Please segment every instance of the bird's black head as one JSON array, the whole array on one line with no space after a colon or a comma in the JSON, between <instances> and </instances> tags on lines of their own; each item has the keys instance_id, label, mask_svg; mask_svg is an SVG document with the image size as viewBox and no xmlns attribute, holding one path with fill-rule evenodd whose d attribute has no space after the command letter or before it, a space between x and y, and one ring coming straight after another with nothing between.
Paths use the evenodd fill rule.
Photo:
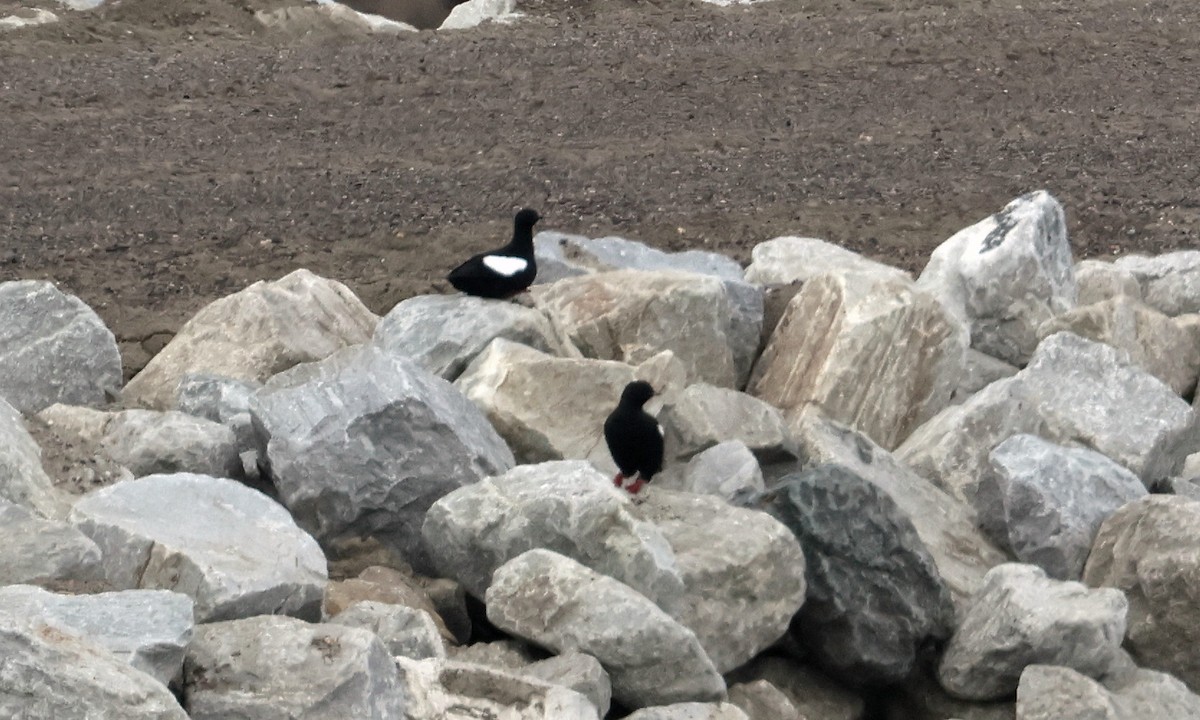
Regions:
<instances>
[{"instance_id":1,"label":"bird's black head","mask_svg":"<svg viewBox=\"0 0 1200 720\"><path fill-rule=\"evenodd\" d=\"M624 389L621 396L620 403L625 406L630 407L640 407L654 396L655 392L652 386L648 382L639 380L628 383Z\"/></svg>"},{"instance_id":2,"label":"bird's black head","mask_svg":"<svg viewBox=\"0 0 1200 720\"><path fill-rule=\"evenodd\" d=\"M524 208L516 214L514 222L515 226L519 228L532 228L541 218L537 211L529 208Z\"/></svg>"}]
</instances>

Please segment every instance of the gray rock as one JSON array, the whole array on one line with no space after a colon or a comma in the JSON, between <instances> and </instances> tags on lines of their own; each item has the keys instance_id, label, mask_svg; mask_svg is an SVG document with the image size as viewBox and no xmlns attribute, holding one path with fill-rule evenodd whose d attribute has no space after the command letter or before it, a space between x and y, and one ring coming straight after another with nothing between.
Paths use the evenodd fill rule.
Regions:
<instances>
[{"instance_id":1,"label":"gray rock","mask_svg":"<svg viewBox=\"0 0 1200 720\"><path fill-rule=\"evenodd\" d=\"M852 472L885 492L908 517L937 566L937 571L950 591L959 617L965 612L971 597L980 588L984 576L990 568L1007 561L1007 556L978 530L969 506L915 473L864 435L815 413L807 413L796 425L796 437L806 463L832 463Z\"/></svg>"},{"instance_id":2,"label":"gray rock","mask_svg":"<svg viewBox=\"0 0 1200 720\"><path fill-rule=\"evenodd\" d=\"M892 449L925 420L946 406L959 385L965 353L965 335L933 295L917 290L907 278L892 272L826 274L809 280L790 303L755 368L747 391L784 410L790 419L811 406L819 407L826 415L862 431L885 448Z\"/></svg>"},{"instance_id":3,"label":"gray rock","mask_svg":"<svg viewBox=\"0 0 1200 720\"><path fill-rule=\"evenodd\" d=\"M618 579L662 607L674 608L684 595L684 581L671 546L660 530L634 512L628 494L615 490L610 480L582 461L562 461L517 467L502 475L459 489L438 501L429 511L422 531L439 573L457 579L472 595L483 598L497 568L529 550L543 547L569 557L602 574Z\"/></svg>"},{"instance_id":4,"label":"gray rock","mask_svg":"<svg viewBox=\"0 0 1200 720\"><path fill-rule=\"evenodd\" d=\"M1031 565L1005 564L990 570L965 619L948 644L938 670L939 683L951 694L968 700L998 700L1015 693L1023 670L1027 665L1046 664L1068 667L1095 678L1104 675L1116 662L1124 634L1127 603L1123 594L1115 589L1092 590L1079 583L1050 580L1041 569Z\"/></svg>"},{"instance_id":5,"label":"gray rock","mask_svg":"<svg viewBox=\"0 0 1200 720\"><path fill-rule=\"evenodd\" d=\"M664 430L669 452L676 458L689 458L724 441L741 441L764 462L772 462L791 458L795 449L785 421L779 410L765 402L748 394L703 383L690 385L666 399L658 418Z\"/></svg>"},{"instance_id":6,"label":"gray rock","mask_svg":"<svg viewBox=\"0 0 1200 720\"><path fill-rule=\"evenodd\" d=\"M749 716L737 706L731 703L709 703L687 702L641 709L627 716L627 720L750 720Z\"/></svg>"},{"instance_id":7,"label":"gray rock","mask_svg":"<svg viewBox=\"0 0 1200 720\"><path fill-rule=\"evenodd\" d=\"M807 567L808 597L792 625L792 635L835 677L852 684L883 684L902 681L913 668L923 643L948 637L955 618L949 593L910 519L883 490L838 465L817 465L784 478L755 502L782 521L796 536L804 550Z\"/></svg>"},{"instance_id":8,"label":"gray rock","mask_svg":"<svg viewBox=\"0 0 1200 720\"><path fill-rule=\"evenodd\" d=\"M381 320L374 333L372 343L389 353L408 356L430 372L452 382L493 339L500 338L526 345L553 355L562 355L564 351L547 317L537 310L510 302L485 299L463 295L425 295L411 298L399 303Z\"/></svg>"},{"instance_id":9,"label":"gray rock","mask_svg":"<svg viewBox=\"0 0 1200 720\"><path fill-rule=\"evenodd\" d=\"M696 250L668 253L638 242L614 236L593 239L582 236L549 231L538 232L534 239L536 257L539 264L539 281L543 280L540 269L544 259L563 263L573 274L580 274L621 269L652 270L671 270L712 276L727 280L742 280L743 272L739 264L727 256L716 253Z\"/></svg>"},{"instance_id":10,"label":"gray rock","mask_svg":"<svg viewBox=\"0 0 1200 720\"><path fill-rule=\"evenodd\" d=\"M211 303L190 319L167 345L125 386L122 396L128 404L163 410L172 404L180 382L186 375L202 373L260 382L299 363L322 359L341 349L368 341L378 320L346 286L321 277L306 270L297 270L274 282L257 282L238 292Z\"/></svg>"},{"instance_id":11,"label":"gray rock","mask_svg":"<svg viewBox=\"0 0 1200 720\"><path fill-rule=\"evenodd\" d=\"M382 640L390 655L415 659L446 658L446 650L439 630L432 616L426 611L399 605L370 601L355 603L329 620L333 624L364 629L372 632Z\"/></svg>"},{"instance_id":12,"label":"gray rock","mask_svg":"<svg viewBox=\"0 0 1200 720\"><path fill-rule=\"evenodd\" d=\"M255 400L254 396L259 387L260 383L204 374L188 374L182 379L176 393L175 408L179 411L225 425L235 434L239 453L256 449L256 439L252 423L251 408Z\"/></svg>"},{"instance_id":13,"label":"gray rock","mask_svg":"<svg viewBox=\"0 0 1200 720\"><path fill-rule=\"evenodd\" d=\"M538 549L523 554L498 568L486 595L487 617L500 628L559 653L574 649L596 657L611 677L614 698L626 707L637 708L678 702L719 700L725 697L725 684L693 633L632 588L554 552Z\"/></svg>"},{"instance_id":14,"label":"gray rock","mask_svg":"<svg viewBox=\"0 0 1200 720\"><path fill-rule=\"evenodd\" d=\"M1182 682L1166 674L1138 669L1134 678L1116 687L1109 688L1069 668L1045 665L1030 665L1022 675L1017 694L1017 720L1176 720L1200 718L1200 698L1190 692Z\"/></svg>"},{"instance_id":15,"label":"gray rock","mask_svg":"<svg viewBox=\"0 0 1200 720\"><path fill-rule=\"evenodd\" d=\"M1156 492L1175 495L1194 500L1200 500L1200 479L1194 479L1188 480L1181 477L1175 477L1162 482L1155 488Z\"/></svg>"},{"instance_id":16,"label":"gray rock","mask_svg":"<svg viewBox=\"0 0 1200 720\"><path fill-rule=\"evenodd\" d=\"M1126 503L1146 495L1147 491L1138 478L1123 467L1095 451L1061 446L1031 435L1015 435L997 446L989 456L990 469L980 483L976 506L981 523L1022 561L1042 568L1050 577L1061 580L1079 580L1096 534L1103 520Z\"/></svg>"},{"instance_id":17,"label":"gray rock","mask_svg":"<svg viewBox=\"0 0 1200 720\"><path fill-rule=\"evenodd\" d=\"M1141 286L1134 274L1110 262L1090 259L1076 263L1075 270L1078 292L1078 305L1085 306L1110 300L1120 297L1125 297L1142 300Z\"/></svg>"},{"instance_id":18,"label":"gray rock","mask_svg":"<svg viewBox=\"0 0 1200 720\"><path fill-rule=\"evenodd\" d=\"M801 714L785 693L766 680L758 680L753 682L731 685L728 691L729 703L741 709L750 720L803 720L805 716Z\"/></svg>"},{"instance_id":19,"label":"gray rock","mask_svg":"<svg viewBox=\"0 0 1200 720\"><path fill-rule=\"evenodd\" d=\"M506 671L515 671L520 672L530 665L538 661L544 654L527 643L512 639L503 639L490 642L478 642L468 645L447 647L448 659L461 664L482 665Z\"/></svg>"},{"instance_id":20,"label":"gray rock","mask_svg":"<svg viewBox=\"0 0 1200 720\"><path fill-rule=\"evenodd\" d=\"M783 692L799 712L794 720L861 720L864 715L864 703L862 698L815 669L787 657L763 654L727 676L729 681L739 683L754 683L758 681L766 681ZM731 687L729 700L734 701L735 693Z\"/></svg>"},{"instance_id":21,"label":"gray rock","mask_svg":"<svg viewBox=\"0 0 1200 720\"><path fill-rule=\"evenodd\" d=\"M986 354L970 348L966 351L962 376L958 388L954 391L953 402L961 402L994 382L1013 376L1018 372L1018 368L1010 364Z\"/></svg>"},{"instance_id":22,"label":"gray rock","mask_svg":"<svg viewBox=\"0 0 1200 720\"><path fill-rule=\"evenodd\" d=\"M242 465L236 436L231 429L217 422L181 412L171 411L164 412L134 409L116 413L107 423L101 445L113 460L125 467L136 477L160 473L195 473L219 477L241 477Z\"/></svg>"},{"instance_id":23,"label":"gray rock","mask_svg":"<svg viewBox=\"0 0 1200 720\"><path fill-rule=\"evenodd\" d=\"M658 528L671 546L686 588L682 602L675 606L659 604L693 632L719 672L725 673L745 663L783 637L793 617L805 601L805 556L790 529L764 513L730 506L716 497L655 488L635 511Z\"/></svg>"},{"instance_id":24,"label":"gray rock","mask_svg":"<svg viewBox=\"0 0 1200 720\"><path fill-rule=\"evenodd\" d=\"M404 658L395 659L405 690L406 701L403 715L397 717L414 720L484 719L521 720L600 720L598 710L584 695L560 685L542 681L530 676L482 665L434 659L417 661Z\"/></svg>"},{"instance_id":25,"label":"gray rock","mask_svg":"<svg viewBox=\"0 0 1200 720\"><path fill-rule=\"evenodd\" d=\"M763 472L755 456L746 445L739 440L732 440L715 445L694 456L685 467L676 466L675 470L662 473L654 476L654 487L665 488L699 494L712 495L729 500L748 492L759 492L765 489Z\"/></svg>"},{"instance_id":26,"label":"gray rock","mask_svg":"<svg viewBox=\"0 0 1200 720\"><path fill-rule=\"evenodd\" d=\"M103 575L100 549L92 540L71 525L37 517L24 507L0 499L0 585L56 583L69 580L80 581L99 580Z\"/></svg>"},{"instance_id":27,"label":"gray rock","mask_svg":"<svg viewBox=\"0 0 1200 720\"><path fill-rule=\"evenodd\" d=\"M587 654L569 651L563 654L527 665L521 669L521 674L576 691L585 696L597 709L601 717L606 716L610 707L612 690L610 678L597 659Z\"/></svg>"},{"instance_id":28,"label":"gray rock","mask_svg":"<svg viewBox=\"0 0 1200 720\"><path fill-rule=\"evenodd\" d=\"M33 413L55 403L96 406L105 404L119 392L122 381L122 365L115 337L93 310L75 296L64 293L48 282L29 280L0 283L0 365L5 371L0 377L0 397L23 413Z\"/></svg>"},{"instance_id":29,"label":"gray rock","mask_svg":"<svg viewBox=\"0 0 1200 720\"><path fill-rule=\"evenodd\" d=\"M324 542L346 535L371 536L394 548L419 572L429 565L419 534L426 512L432 503L452 490L508 469L514 462L511 452L477 409L450 384L418 367L413 361L369 346L360 351L337 356L297 372L281 385L265 387L259 394L254 416L260 439L260 456L268 460L271 477L283 500L300 524Z\"/></svg>"},{"instance_id":30,"label":"gray rock","mask_svg":"<svg viewBox=\"0 0 1200 720\"><path fill-rule=\"evenodd\" d=\"M106 649L115 656L166 685L178 679L182 670L184 653L193 633L193 602L188 596L175 592L155 590L134 590L85 595L60 595L27 585L11 585L0 589L0 615L7 624L23 621L83 638Z\"/></svg>"},{"instance_id":31,"label":"gray rock","mask_svg":"<svg viewBox=\"0 0 1200 720\"><path fill-rule=\"evenodd\" d=\"M179 706L171 692L160 682L135 668L98 645L46 624L0 617L0 656L4 669L0 676L0 717L39 720L188 720L188 716Z\"/></svg>"},{"instance_id":32,"label":"gray rock","mask_svg":"<svg viewBox=\"0 0 1200 720\"><path fill-rule=\"evenodd\" d=\"M69 519L101 547L107 580L118 589L155 588L179 591L193 597L197 622L208 622L265 613L292 614L309 618L318 618L326 575L325 559L315 541L298 527L283 507L261 494L232 480L189 474L152 475L96 490L76 503Z\"/></svg>"},{"instance_id":33,"label":"gray rock","mask_svg":"<svg viewBox=\"0 0 1200 720\"><path fill-rule=\"evenodd\" d=\"M889 693L886 700L887 708L883 717L896 720L943 720L950 718L961 720L1015 720L1015 698L1011 697L999 701L985 702L963 700L949 695L929 672L921 672L916 674L893 693Z\"/></svg>"},{"instance_id":34,"label":"gray rock","mask_svg":"<svg viewBox=\"0 0 1200 720\"><path fill-rule=\"evenodd\" d=\"M1152 495L1125 505L1105 520L1096 538L1084 572L1084 581L1092 586L1114 587L1124 592L1129 601L1128 626L1125 646L1138 665L1174 674L1192 687L1200 687L1200 656L1196 652L1200 637L1200 607L1193 601L1200 583L1200 556L1194 550L1200 546L1200 502L1173 495Z\"/></svg>"},{"instance_id":35,"label":"gray rock","mask_svg":"<svg viewBox=\"0 0 1200 720\"><path fill-rule=\"evenodd\" d=\"M1200 312L1200 250L1188 250L1162 254L1154 257L1131 255L1117 259L1113 264L1117 269L1131 273L1139 282L1145 302L1170 316Z\"/></svg>"},{"instance_id":36,"label":"gray rock","mask_svg":"<svg viewBox=\"0 0 1200 720\"><path fill-rule=\"evenodd\" d=\"M1196 452L1188 456L1185 460L1180 477L1189 480L1200 480L1200 452Z\"/></svg>"},{"instance_id":37,"label":"gray rock","mask_svg":"<svg viewBox=\"0 0 1200 720\"><path fill-rule=\"evenodd\" d=\"M830 273L857 272L878 272L908 277L904 271L869 259L839 246L819 239L787 236L775 238L758 244L752 249L752 261L745 272L745 279L749 282L765 285L781 285L797 282L805 282L818 276Z\"/></svg>"},{"instance_id":38,"label":"gray rock","mask_svg":"<svg viewBox=\"0 0 1200 720\"><path fill-rule=\"evenodd\" d=\"M366 601L402 606L427 613L432 619L442 637L448 642L454 641L458 633L452 634L444 620L440 610L427 590L429 583L423 584L409 573L388 567L370 566L361 571L357 577L327 583L323 608L326 617L336 616L356 604ZM465 620L467 627L463 637L469 636L470 619L459 618L455 621ZM465 613L465 608L460 608L459 612Z\"/></svg>"},{"instance_id":39,"label":"gray rock","mask_svg":"<svg viewBox=\"0 0 1200 720\"><path fill-rule=\"evenodd\" d=\"M934 251L917 284L938 296L949 311L970 329L971 347L1020 367L1030 356L1038 343L1037 328L1045 321L1076 306L1077 289L1063 208L1049 193L1043 190L1025 195L1007 204L1000 212L955 234Z\"/></svg>"},{"instance_id":40,"label":"gray rock","mask_svg":"<svg viewBox=\"0 0 1200 720\"><path fill-rule=\"evenodd\" d=\"M323 720L330 718L352 718L364 720L390 720L405 717L406 701L403 683L384 644L370 631L336 625L307 623L294 618L267 615L200 625L188 650L185 668L187 707L191 720L225 720L232 718Z\"/></svg>"},{"instance_id":41,"label":"gray rock","mask_svg":"<svg viewBox=\"0 0 1200 720\"><path fill-rule=\"evenodd\" d=\"M74 435L88 442L97 443L101 440L109 421L117 413L109 411L103 411L81 406L54 404L37 413L37 417L57 431Z\"/></svg>"},{"instance_id":42,"label":"gray rock","mask_svg":"<svg viewBox=\"0 0 1200 720\"><path fill-rule=\"evenodd\" d=\"M45 517L62 519L71 507L66 494L54 487L51 480L42 467L40 449L27 430L19 412L0 397L0 499L28 508Z\"/></svg>"}]
</instances>

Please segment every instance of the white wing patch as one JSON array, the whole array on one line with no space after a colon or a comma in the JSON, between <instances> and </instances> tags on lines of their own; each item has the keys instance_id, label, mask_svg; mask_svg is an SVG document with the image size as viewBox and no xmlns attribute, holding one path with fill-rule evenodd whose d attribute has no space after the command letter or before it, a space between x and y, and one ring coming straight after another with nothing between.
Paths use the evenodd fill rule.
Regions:
<instances>
[{"instance_id":1,"label":"white wing patch","mask_svg":"<svg viewBox=\"0 0 1200 720\"><path fill-rule=\"evenodd\" d=\"M497 274L507 277L511 277L524 270L529 266L526 260L516 257L500 255L488 255L483 258L482 262L488 269Z\"/></svg>"}]
</instances>

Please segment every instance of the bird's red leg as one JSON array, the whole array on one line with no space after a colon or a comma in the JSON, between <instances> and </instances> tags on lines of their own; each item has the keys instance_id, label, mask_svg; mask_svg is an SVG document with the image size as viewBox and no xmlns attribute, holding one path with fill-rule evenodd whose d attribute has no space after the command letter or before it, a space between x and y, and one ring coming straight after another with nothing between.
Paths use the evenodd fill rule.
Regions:
<instances>
[{"instance_id":1,"label":"bird's red leg","mask_svg":"<svg viewBox=\"0 0 1200 720\"><path fill-rule=\"evenodd\" d=\"M618 472L615 476L613 480L614 486L618 488L623 488L625 478L622 473Z\"/></svg>"},{"instance_id":2,"label":"bird's red leg","mask_svg":"<svg viewBox=\"0 0 1200 720\"><path fill-rule=\"evenodd\" d=\"M630 494L636 495L644 486L647 482L639 474L636 478L635 482L630 486L627 489Z\"/></svg>"}]
</instances>

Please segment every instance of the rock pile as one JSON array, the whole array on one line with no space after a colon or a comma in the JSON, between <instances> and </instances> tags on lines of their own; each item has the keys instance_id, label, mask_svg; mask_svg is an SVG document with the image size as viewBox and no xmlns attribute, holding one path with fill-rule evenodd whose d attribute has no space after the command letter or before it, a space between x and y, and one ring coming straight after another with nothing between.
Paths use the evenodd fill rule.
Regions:
<instances>
[{"instance_id":1,"label":"rock pile","mask_svg":"<svg viewBox=\"0 0 1200 720\"><path fill-rule=\"evenodd\" d=\"M45 282L0 284L0 716L30 718L390 718L852 720L867 717L1173 720L1200 717L1200 423L1193 401L1200 368L1200 252L1074 264L1062 206L1038 191L945 241L918 278L813 238L783 237L760 244L748 269L711 252L665 253L629 240L541 233L535 241L542 275L529 304L451 296L409 298L378 319L344 285L303 271L248 287L201 310L124 389L113 335L84 303ZM667 447L667 467L637 499L614 487L601 424L627 382L650 380ZM58 462L43 464L45 430L107 471L90 487L70 488Z\"/></svg>"}]
</instances>

